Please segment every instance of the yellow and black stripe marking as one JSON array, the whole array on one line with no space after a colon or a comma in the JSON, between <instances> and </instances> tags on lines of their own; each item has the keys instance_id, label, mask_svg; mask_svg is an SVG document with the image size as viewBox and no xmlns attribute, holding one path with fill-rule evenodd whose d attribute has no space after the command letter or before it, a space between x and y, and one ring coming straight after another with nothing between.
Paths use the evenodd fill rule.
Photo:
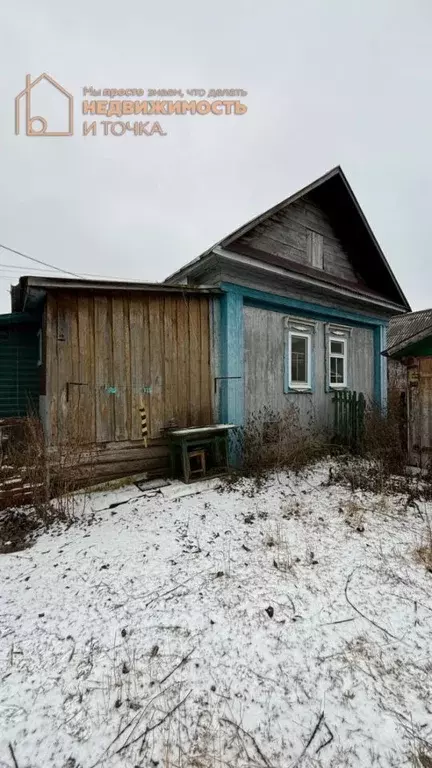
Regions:
<instances>
[{"instance_id":1,"label":"yellow and black stripe marking","mask_svg":"<svg viewBox=\"0 0 432 768\"><path fill-rule=\"evenodd\" d=\"M141 423L141 430L143 442L145 447L147 447L148 436L147 415L146 409L144 403L142 402L140 407Z\"/></svg>"}]
</instances>

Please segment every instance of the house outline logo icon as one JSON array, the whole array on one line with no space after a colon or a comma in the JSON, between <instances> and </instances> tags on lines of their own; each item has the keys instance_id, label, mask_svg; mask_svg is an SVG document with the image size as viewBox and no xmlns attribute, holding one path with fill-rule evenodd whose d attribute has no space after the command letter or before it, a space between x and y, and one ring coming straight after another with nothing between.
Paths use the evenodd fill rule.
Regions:
<instances>
[{"instance_id":1,"label":"house outline logo icon","mask_svg":"<svg viewBox=\"0 0 432 768\"><path fill-rule=\"evenodd\" d=\"M73 96L50 76L46 73L43 73L31 83L31 74L26 74L26 87L15 97L15 134L19 136L20 130L20 112L21 100L25 98L25 112L26 136L48 136L53 137L73 135ZM47 121L43 116L31 116L31 98L33 88L43 80L47 81L64 96L67 102L68 118L68 130L62 131L47 131L48 126ZM37 130L35 123L40 126Z\"/></svg>"}]
</instances>

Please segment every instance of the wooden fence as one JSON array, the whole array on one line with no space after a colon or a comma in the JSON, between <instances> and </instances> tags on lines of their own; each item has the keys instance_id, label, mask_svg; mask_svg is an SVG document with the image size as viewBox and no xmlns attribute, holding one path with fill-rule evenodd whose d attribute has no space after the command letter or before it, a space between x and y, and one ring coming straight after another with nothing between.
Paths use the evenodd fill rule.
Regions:
<instances>
[{"instance_id":1,"label":"wooden fence","mask_svg":"<svg viewBox=\"0 0 432 768\"><path fill-rule=\"evenodd\" d=\"M346 446L354 450L359 449L364 429L364 418L366 402L363 394L355 391L336 391L333 396L334 408L334 441Z\"/></svg>"}]
</instances>

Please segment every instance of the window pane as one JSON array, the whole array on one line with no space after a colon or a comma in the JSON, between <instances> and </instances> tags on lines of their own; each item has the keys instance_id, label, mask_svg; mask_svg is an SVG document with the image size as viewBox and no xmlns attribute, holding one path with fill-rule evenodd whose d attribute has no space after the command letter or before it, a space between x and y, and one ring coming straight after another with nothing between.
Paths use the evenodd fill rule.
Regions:
<instances>
[{"instance_id":1,"label":"window pane","mask_svg":"<svg viewBox=\"0 0 432 768\"><path fill-rule=\"evenodd\" d=\"M308 379L308 372L307 368L308 364L308 339L304 337L291 336L291 379L292 383L307 383Z\"/></svg>"},{"instance_id":2,"label":"window pane","mask_svg":"<svg viewBox=\"0 0 432 768\"><path fill-rule=\"evenodd\" d=\"M344 383L344 358L330 357L330 383L335 384L340 384Z\"/></svg>"},{"instance_id":3,"label":"window pane","mask_svg":"<svg viewBox=\"0 0 432 768\"><path fill-rule=\"evenodd\" d=\"M331 354L344 354L344 343L341 341L331 341Z\"/></svg>"}]
</instances>

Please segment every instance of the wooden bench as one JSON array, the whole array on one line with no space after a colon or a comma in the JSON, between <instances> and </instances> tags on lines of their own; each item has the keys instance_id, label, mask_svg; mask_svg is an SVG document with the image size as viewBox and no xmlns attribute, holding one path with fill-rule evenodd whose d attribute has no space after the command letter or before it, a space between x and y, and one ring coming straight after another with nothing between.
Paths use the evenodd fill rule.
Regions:
<instances>
[{"instance_id":1,"label":"wooden bench","mask_svg":"<svg viewBox=\"0 0 432 768\"><path fill-rule=\"evenodd\" d=\"M170 444L171 470L171 476L176 478L181 472L185 483L189 483L192 477L204 477L211 473L218 473L228 470L228 441L229 431L236 426L232 424L217 424L203 427L183 428L171 430L168 433ZM199 464L198 468L191 467L191 459ZM209 455L210 461L207 461L206 455Z\"/></svg>"}]
</instances>

